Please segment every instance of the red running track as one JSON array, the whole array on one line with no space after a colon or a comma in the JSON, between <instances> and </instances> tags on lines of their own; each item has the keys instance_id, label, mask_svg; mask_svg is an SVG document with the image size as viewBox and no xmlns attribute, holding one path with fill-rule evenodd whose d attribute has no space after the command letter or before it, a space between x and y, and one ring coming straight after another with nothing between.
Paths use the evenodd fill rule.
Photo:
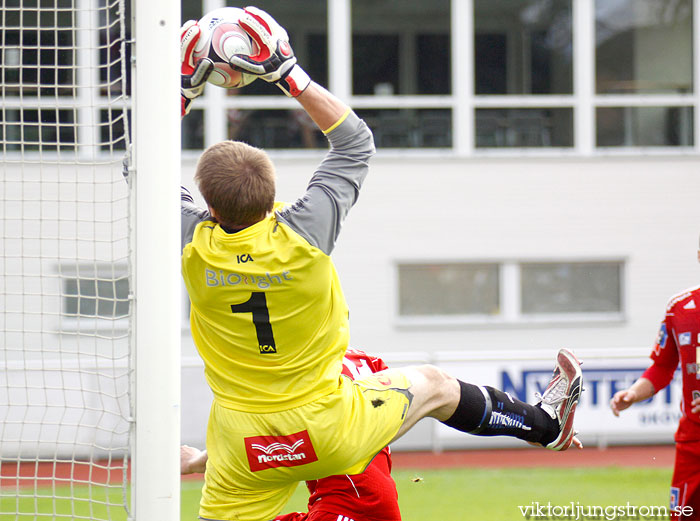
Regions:
<instances>
[{"instance_id":1,"label":"red running track","mask_svg":"<svg viewBox=\"0 0 700 521\"><path fill-rule=\"evenodd\" d=\"M497 468L502 467L589 467L614 466L635 467L672 467L674 459L674 445L655 445L653 446L628 446L599 449L595 447L586 448L582 450L572 449L562 452L556 452L543 449L532 448L497 450L448 451L436 454L431 452L396 452L392 454L394 468L401 469L409 468L428 469L463 467ZM92 465L83 462L54 464L50 462L35 463L27 462L18 463L5 461L0 464L0 488L9 487L22 487L46 486L68 484L73 481L97 484L118 483L122 482L123 468L117 463L100 462ZM183 479L201 479L201 475L188 475Z\"/></svg>"},{"instance_id":2,"label":"red running track","mask_svg":"<svg viewBox=\"0 0 700 521\"><path fill-rule=\"evenodd\" d=\"M486 467L490 468L509 467L591 467L613 466L636 467L673 467L675 447L671 445L655 445L653 446L627 446L602 449L595 447L585 448L581 450L573 448L563 452L534 448L445 452L436 454L429 452L392 452L393 468L418 468L429 469L459 467Z\"/></svg>"}]
</instances>

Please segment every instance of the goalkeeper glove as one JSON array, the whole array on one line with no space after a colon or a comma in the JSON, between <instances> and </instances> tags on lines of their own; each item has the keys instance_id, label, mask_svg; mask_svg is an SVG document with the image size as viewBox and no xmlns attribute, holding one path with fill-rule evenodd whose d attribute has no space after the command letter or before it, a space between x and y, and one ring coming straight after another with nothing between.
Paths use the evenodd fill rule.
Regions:
<instances>
[{"instance_id":1,"label":"goalkeeper glove","mask_svg":"<svg viewBox=\"0 0 700 521\"><path fill-rule=\"evenodd\" d=\"M205 84L211 73L214 69L214 64L210 59L206 58L200 59L195 66L193 55L195 46L201 34L201 31L197 22L193 20L189 20L181 27L181 117L184 117L190 110L192 100L202 95Z\"/></svg>"},{"instance_id":2,"label":"goalkeeper glove","mask_svg":"<svg viewBox=\"0 0 700 521\"><path fill-rule=\"evenodd\" d=\"M259 77L268 82L276 84L287 96L297 97L307 88L311 81L307 73L297 64L297 60L290 45L287 32L266 12L254 7L246 7L238 23L256 42L260 52L254 56L239 54L232 56L229 60L230 65L235 69Z\"/></svg>"}]
</instances>

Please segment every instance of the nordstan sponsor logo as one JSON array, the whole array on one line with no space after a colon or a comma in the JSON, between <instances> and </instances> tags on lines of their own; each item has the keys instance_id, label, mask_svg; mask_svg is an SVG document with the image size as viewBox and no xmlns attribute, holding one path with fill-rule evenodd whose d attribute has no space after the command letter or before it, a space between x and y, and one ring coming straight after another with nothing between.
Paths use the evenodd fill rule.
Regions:
<instances>
[{"instance_id":1,"label":"nordstan sponsor logo","mask_svg":"<svg viewBox=\"0 0 700 521\"><path fill-rule=\"evenodd\" d=\"M247 457L251 471L255 472L277 467L287 467L310 464L318 460L312 443L308 431L304 430L296 433L280 436L257 436L244 438Z\"/></svg>"},{"instance_id":2,"label":"nordstan sponsor logo","mask_svg":"<svg viewBox=\"0 0 700 521\"><path fill-rule=\"evenodd\" d=\"M265 454L261 455L258 455L258 462L261 463L277 462L286 461L297 461L306 459L306 454L302 452L298 454L279 454L269 455Z\"/></svg>"}]
</instances>

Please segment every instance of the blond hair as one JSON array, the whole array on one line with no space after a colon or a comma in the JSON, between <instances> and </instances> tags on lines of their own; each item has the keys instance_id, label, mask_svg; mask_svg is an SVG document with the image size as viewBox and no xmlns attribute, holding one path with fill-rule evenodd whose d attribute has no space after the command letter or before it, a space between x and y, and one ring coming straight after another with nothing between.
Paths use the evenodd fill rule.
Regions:
<instances>
[{"instance_id":1,"label":"blond hair","mask_svg":"<svg viewBox=\"0 0 700 521\"><path fill-rule=\"evenodd\" d=\"M264 151L241 142L233 141L223 141L207 148L198 161L194 178L202 195L209 206L215 213L222 225L232 227L242 227L249 226L263 219L273 209L275 194L275 171L272 162Z\"/></svg>"}]
</instances>

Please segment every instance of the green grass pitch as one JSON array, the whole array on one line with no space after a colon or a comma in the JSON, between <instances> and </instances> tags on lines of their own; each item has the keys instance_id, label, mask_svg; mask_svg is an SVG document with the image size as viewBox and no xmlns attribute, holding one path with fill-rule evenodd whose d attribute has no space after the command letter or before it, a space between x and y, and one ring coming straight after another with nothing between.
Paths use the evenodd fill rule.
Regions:
<instances>
[{"instance_id":1,"label":"green grass pitch","mask_svg":"<svg viewBox=\"0 0 700 521\"><path fill-rule=\"evenodd\" d=\"M563 506L573 503L585 506L668 506L669 488L671 469L606 467L602 468L516 468L494 469L460 468L441 470L398 470L393 473L398 489L403 521L484 521L515 521L526 519L518 507L531 505L538 502L542 505ZM121 505L120 489L114 488L106 497L103 489L57 487L55 490L43 489L35 496L34 491L25 490L25 496L18 499L0 493L0 520L25 521L40 519L87 519L125 521L126 515ZM198 504L202 481L183 481L181 489L181 520L192 521L197 520ZM301 484L284 512L305 510L307 497L306 488ZM56 499L50 496L82 497L82 500Z\"/></svg>"},{"instance_id":2,"label":"green grass pitch","mask_svg":"<svg viewBox=\"0 0 700 521\"><path fill-rule=\"evenodd\" d=\"M639 506L668 506L671 469L605 467L601 468L516 468L494 469L463 468L440 470L398 470L392 473L397 484L403 521L516 521L526 519L518 507L538 502L543 505L549 502L552 506L578 504L584 506L624 506L628 504ZM202 482L184 482L182 489L182 520L194 521L197 517L197 503ZM285 511L305 511L308 495L304 486L300 485Z\"/></svg>"}]
</instances>

